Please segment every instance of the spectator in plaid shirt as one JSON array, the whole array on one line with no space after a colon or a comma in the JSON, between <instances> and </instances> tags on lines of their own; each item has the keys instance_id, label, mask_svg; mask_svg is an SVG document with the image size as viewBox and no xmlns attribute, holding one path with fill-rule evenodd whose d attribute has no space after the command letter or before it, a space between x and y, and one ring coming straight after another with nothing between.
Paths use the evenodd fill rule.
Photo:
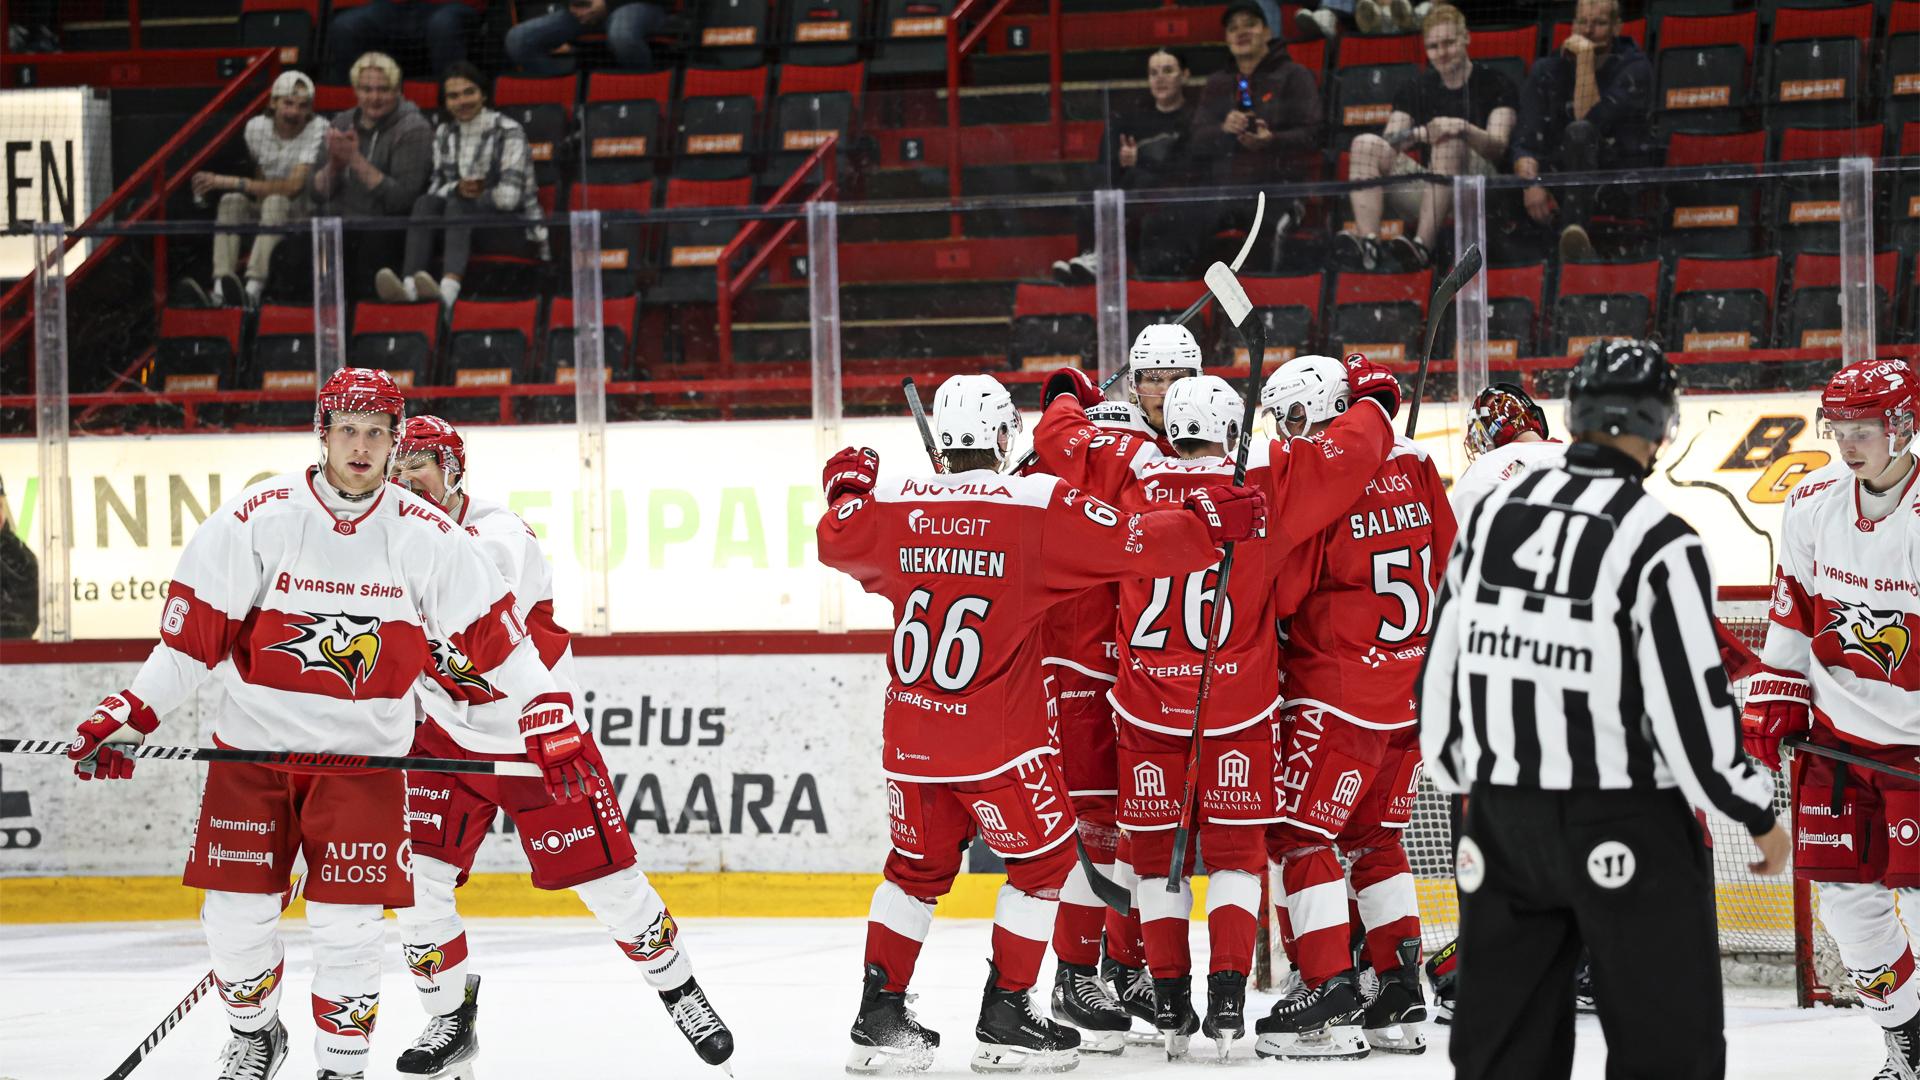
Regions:
<instances>
[{"instance_id":1,"label":"spectator in plaid shirt","mask_svg":"<svg viewBox=\"0 0 1920 1080\"><path fill-rule=\"evenodd\" d=\"M441 80L442 101L452 119L435 132L432 172L426 192L414 202L401 275L383 267L375 277L376 293L387 302L439 300L450 309L457 298L473 250L545 259L547 239L527 141L522 125L487 108L484 75L463 61L451 66ZM441 276L437 282L427 269L437 237L444 237ZM502 218L501 226L444 223L488 217Z\"/></svg>"}]
</instances>

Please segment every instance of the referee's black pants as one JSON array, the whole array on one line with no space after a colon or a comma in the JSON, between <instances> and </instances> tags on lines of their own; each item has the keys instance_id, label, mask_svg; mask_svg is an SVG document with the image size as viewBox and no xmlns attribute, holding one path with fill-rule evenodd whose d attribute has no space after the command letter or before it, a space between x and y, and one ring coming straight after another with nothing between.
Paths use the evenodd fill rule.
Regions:
<instances>
[{"instance_id":1,"label":"referee's black pants","mask_svg":"<svg viewBox=\"0 0 1920 1080\"><path fill-rule=\"evenodd\" d=\"M1679 791L1537 791L1476 784L1468 800L1462 849L1458 995L1449 1048L1457 1080L1549 1080L1570 1076L1574 1044L1573 968L1584 944L1591 954L1595 999L1606 1040L1608 1080L1720 1080L1725 1068L1722 991L1712 869L1698 822Z\"/></svg>"}]
</instances>

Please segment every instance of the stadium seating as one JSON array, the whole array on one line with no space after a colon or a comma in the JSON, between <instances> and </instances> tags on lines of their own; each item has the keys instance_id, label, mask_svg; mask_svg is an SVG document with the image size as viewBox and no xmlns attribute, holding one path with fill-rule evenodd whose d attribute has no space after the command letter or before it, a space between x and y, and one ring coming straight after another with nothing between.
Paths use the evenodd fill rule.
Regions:
<instances>
[{"instance_id":1,"label":"stadium seating","mask_svg":"<svg viewBox=\"0 0 1920 1080\"><path fill-rule=\"evenodd\" d=\"M507 75L499 77L494 84L492 105L497 111L521 124L526 134L538 184L544 186L555 185L561 177L570 146L578 81L577 76L529 77Z\"/></svg>"},{"instance_id":2,"label":"stadium seating","mask_svg":"<svg viewBox=\"0 0 1920 1080\"><path fill-rule=\"evenodd\" d=\"M1615 263L1568 263L1561 266L1553 314L1553 338L1555 351L1563 355L1578 355L1597 338L1614 336L1647 337L1658 324L1661 266L1658 260Z\"/></svg>"},{"instance_id":3,"label":"stadium seating","mask_svg":"<svg viewBox=\"0 0 1920 1080\"><path fill-rule=\"evenodd\" d=\"M1507 77L1517 89L1524 85L1538 52L1538 34L1536 26L1523 26L1507 29L1472 29L1469 50L1475 66L1485 66Z\"/></svg>"},{"instance_id":4,"label":"stadium seating","mask_svg":"<svg viewBox=\"0 0 1920 1080\"><path fill-rule=\"evenodd\" d=\"M652 179L663 150L659 135L668 107L673 77L670 71L641 75L594 71L588 79L582 114L583 136L581 179L592 184L628 184Z\"/></svg>"},{"instance_id":5,"label":"stadium seating","mask_svg":"<svg viewBox=\"0 0 1920 1080\"><path fill-rule=\"evenodd\" d=\"M442 307L436 302L394 304L367 301L357 304L353 309L347 355L350 366L385 369L400 387L427 386L434 382Z\"/></svg>"},{"instance_id":6,"label":"stadium seating","mask_svg":"<svg viewBox=\"0 0 1920 1080\"><path fill-rule=\"evenodd\" d=\"M315 56L314 32L319 23L320 0L241 0L239 42L244 45L278 47L281 51L280 59L286 66L301 67L311 64Z\"/></svg>"},{"instance_id":7,"label":"stadium seating","mask_svg":"<svg viewBox=\"0 0 1920 1080\"><path fill-rule=\"evenodd\" d=\"M744 69L688 69L679 94L674 170L675 179L724 180L747 176L754 156L758 153L760 117L765 101L768 71L764 66Z\"/></svg>"},{"instance_id":8,"label":"stadium seating","mask_svg":"<svg viewBox=\"0 0 1920 1080\"><path fill-rule=\"evenodd\" d=\"M1544 310L1547 267L1544 262L1510 267L1490 267L1486 272L1488 311L1487 341L1489 361L1507 361L1539 354L1541 320Z\"/></svg>"},{"instance_id":9,"label":"stadium seating","mask_svg":"<svg viewBox=\"0 0 1920 1080\"><path fill-rule=\"evenodd\" d=\"M1758 12L1748 11L1736 14L1667 16L1661 23L1658 50L1654 58L1657 82L1655 103L1662 130L1689 132L1733 132L1743 124L1743 113L1749 101L1758 19Z\"/></svg>"},{"instance_id":10,"label":"stadium seating","mask_svg":"<svg viewBox=\"0 0 1920 1080\"><path fill-rule=\"evenodd\" d=\"M162 310L155 360L154 381L160 389L169 392L226 390L236 388L236 375L240 367L243 312L237 307L195 308L168 307Z\"/></svg>"},{"instance_id":11,"label":"stadium seating","mask_svg":"<svg viewBox=\"0 0 1920 1080\"><path fill-rule=\"evenodd\" d=\"M1779 8L1773 23L1766 101L1770 128L1815 125L1842 125L1852 122L1863 87L1867 52L1875 17L1872 3L1838 8Z\"/></svg>"},{"instance_id":12,"label":"stadium seating","mask_svg":"<svg viewBox=\"0 0 1920 1080\"><path fill-rule=\"evenodd\" d=\"M309 306L267 304L258 310L249 365L243 384L250 389L277 390L304 389L310 394L315 387L316 363L314 356L315 314ZM311 420L313 411L310 401L260 401L246 406L236 414L236 418L260 425L295 425Z\"/></svg>"},{"instance_id":13,"label":"stadium seating","mask_svg":"<svg viewBox=\"0 0 1920 1080\"><path fill-rule=\"evenodd\" d=\"M1920 0L1899 0L1890 11L1884 49L1877 76L1877 94L1884 104L1878 118L1887 123L1889 138L1897 139L1907 124L1920 121ZM1889 152L1905 152L1890 144Z\"/></svg>"},{"instance_id":14,"label":"stadium seating","mask_svg":"<svg viewBox=\"0 0 1920 1080\"><path fill-rule=\"evenodd\" d=\"M603 211L600 233L600 259L603 295L607 297L630 296L636 291L638 277L651 266L650 228L637 221L610 219L607 214L624 215L647 212L654 206L654 182L644 181L632 184L608 185L576 184L569 190L570 210L593 209Z\"/></svg>"},{"instance_id":15,"label":"stadium seating","mask_svg":"<svg viewBox=\"0 0 1920 1080\"><path fill-rule=\"evenodd\" d=\"M1263 364L1269 366L1318 350L1320 334L1319 319L1324 283L1323 274L1313 274L1279 277L1247 275L1240 277L1257 316L1265 322L1266 348ZM1222 331L1216 362L1237 365L1247 362L1246 350L1231 331Z\"/></svg>"},{"instance_id":16,"label":"stadium seating","mask_svg":"<svg viewBox=\"0 0 1920 1080\"><path fill-rule=\"evenodd\" d=\"M449 319L446 362L448 379L455 387L506 386L527 380L533 369L532 353L539 303L535 298L501 303L462 299L455 302ZM501 419L497 398L447 398L439 407L443 418L456 422L497 421Z\"/></svg>"},{"instance_id":17,"label":"stadium seating","mask_svg":"<svg viewBox=\"0 0 1920 1080\"><path fill-rule=\"evenodd\" d=\"M1772 228L1775 246L1785 254L1807 249L1838 250L1840 210L1838 179L1831 175L1777 177L1772 183L1775 206ZM1883 141L1882 124L1859 127L1823 128L1789 128L1781 132L1779 160L1788 162L1828 160L1854 156L1876 156Z\"/></svg>"},{"instance_id":18,"label":"stadium seating","mask_svg":"<svg viewBox=\"0 0 1920 1080\"><path fill-rule=\"evenodd\" d=\"M737 215L716 214L689 220L672 221L666 225L657 283L647 296L652 303L711 303L715 298L715 266L721 251L743 226ZM667 181L664 205L670 209L729 208L747 204L752 184L751 178L720 180L687 179L676 176Z\"/></svg>"},{"instance_id":19,"label":"stadium seating","mask_svg":"<svg viewBox=\"0 0 1920 1080\"><path fill-rule=\"evenodd\" d=\"M698 35L694 56L696 63L708 67L745 68L758 66L765 59L771 6L768 0L702 0L698 9Z\"/></svg>"},{"instance_id":20,"label":"stadium seating","mask_svg":"<svg viewBox=\"0 0 1920 1080\"><path fill-rule=\"evenodd\" d=\"M863 32L864 5L858 0L807 0L788 4L784 34L778 45L782 64L833 66L855 63L860 57L858 41Z\"/></svg>"},{"instance_id":21,"label":"stadium seating","mask_svg":"<svg viewBox=\"0 0 1920 1080\"><path fill-rule=\"evenodd\" d=\"M1009 336L1009 366L1016 370L1050 370L1059 366L1076 365L1091 369L1094 365L1096 336L1094 318L1095 296L1093 287L1065 287L1027 283L1016 286Z\"/></svg>"},{"instance_id":22,"label":"stadium seating","mask_svg":"<svg viewBox=\"0 0 1920 1080\"><path fill-rule=\"evenodd\" d=\"M1661 251L1668 255L1747 254L1757 249L1766 185L1758 179L1741 180L1722 177L1713 180L1669 181L1659 186L1665 206L1662 216ZM1678 168L1749 166L1756 171L1765 158L1767 132L1755 131L1726 134L1675 133L1668 143L1667 166Z\"/></svg>"},{"instance_id":23,"label":"stadium seating","mask_svg":"<svg viewBox=\"0 0 1920 1080\"><path fill-rule=\"evenodd\" d=\"M864 86L865 68L861 63L832 66L783 65L777 74L766 166L762 173L761 186L770 189L785 181L829 136L838 136L837 157L845 164L851 151L851 139L856 129Z\"/></svg>"},{"instance_id":24,"label":"stadium seating","mask_svg":"<svg viewBox=\"0 0 1920 1080\"><path fill-rule=\"evenodd\" d=\"M1416 360L1432 281L1432 271L1400 273L1339 272L1334 281L1333 316L1329 354L1338 356L1358 351L1379 362L1394 363Z\"/></svg>"},{"instance_id":25,"label":"stadium seating","mask_svg":"<svg viewBox=\"0 0 1920 1080\"><path fill-rule=\"evenodd\" d=\"M1839 255L1819 252L1800 252L1793 256L1781 313L1780 342L1781 347L1828 350L1837 355L1841 347L1842 323L1840 300L1841 270ZM1894 339L1892 302L1899 274L1899 255L1890 250L1877 253L1874 259L1876 325L1881 341Z\"/></svg>"},{"instance_id":26,"label":"stadium seating","mask_svg":"<svg viewBox=\"0 0 1920 1080\"><path fill-rule=\"evenodd\" d=\"M875 33L877 39L869 69L874 74L895 75L927 74L944 71L946 59L947 18L954 6L954 0L883 0Z\"/></svg>"},{"instance_id":27,"label":"stadium seating","mask_svg":"<svg viewBox=\"0 0 1920 1080\"><path fill-rule=\"evenodd\" d=\"M1401 86L1417 77L1425 62L1424 46L1418 34L1374 37L1356 36L1343 40L1333 69L1329 127L1334 152L1345 151L1357 134L1379 130L1390 114L1393 97Z\"/></svg>"},{"instance_id":28,"label":"stadium seating","mask_svg":"<svg viewBox=\"0 0 1920 1080\"><path fill-rule=\"evenodd\" d=\"M1770 254L1755 257L1682 257L1676 261L1672 280L1671 325L1665 340L1685 352L1771 348L1780 257Z\"/></svg>"}]
</instances>

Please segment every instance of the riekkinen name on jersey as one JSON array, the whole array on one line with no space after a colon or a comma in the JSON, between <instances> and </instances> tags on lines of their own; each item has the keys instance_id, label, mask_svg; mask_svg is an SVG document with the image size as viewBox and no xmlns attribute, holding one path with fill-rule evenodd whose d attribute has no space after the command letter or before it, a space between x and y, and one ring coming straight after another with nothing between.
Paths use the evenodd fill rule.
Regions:
<instances>
[{"instance_id":1,"label":"riekkinen name on jersey","mask_svg":"<svg viewBox=\"0 0 1920 1080\"><path fill-rule=\"evenodd\" d=\"M943 574L978 577L1005 578L1005 552L943 547L900 547L899 552L899 567L903 574Z\"/></svg>"}]
</instances>

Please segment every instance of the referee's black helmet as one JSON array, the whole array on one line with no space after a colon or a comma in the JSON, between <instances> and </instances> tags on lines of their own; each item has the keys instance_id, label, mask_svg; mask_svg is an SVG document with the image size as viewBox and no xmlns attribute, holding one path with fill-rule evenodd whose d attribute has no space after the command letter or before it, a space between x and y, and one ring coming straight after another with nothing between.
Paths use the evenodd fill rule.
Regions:
<instances>
[{"instance_id":1,"label":"referee's black helmet","mask_svg":"<svg viewBox=\"0 0 1920 1080\"><path fill-rule=\"evenodd\" d=\"M1608 338L1589 345L1573 369L1569 390L1568 426L1573 433L1602 432L1612 435L1633 434L1661 446L1673 437L1678 424L1677 376L1658 343L1639 339Z\"/></svg>"}]
</instances>

